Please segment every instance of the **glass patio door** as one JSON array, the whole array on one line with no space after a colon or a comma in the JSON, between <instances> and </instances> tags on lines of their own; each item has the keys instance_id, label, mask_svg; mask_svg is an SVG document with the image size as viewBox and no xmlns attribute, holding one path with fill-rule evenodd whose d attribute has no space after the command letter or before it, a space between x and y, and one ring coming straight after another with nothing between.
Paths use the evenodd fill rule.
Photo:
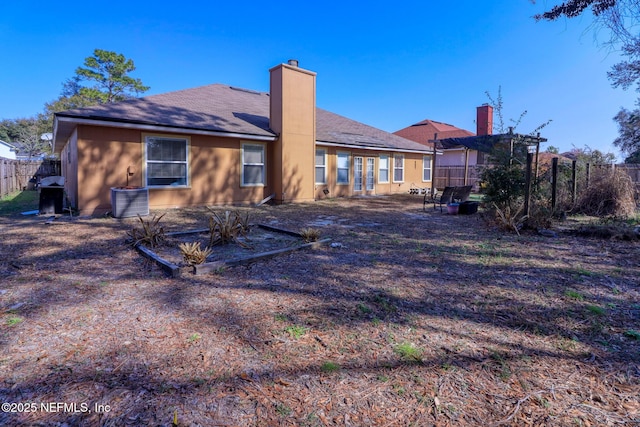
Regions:
<instances>
[{"instance_id":1,"label":"glass patio door","mask_svg":"<svg viewBox=\"0 0 640 427\"><path fill-rule=\"evenodd\" d=\"M366 191L370 191L374 190L374 171L375 163L374 158L367 158L366 179Z\"/></svg>"},{"instance_id":2,"label":"glass patio door","mask_svg":"<svg viewBox=\"0 0 640 427\"><path fill-rule=\"evenodd\" d=\"M363 157L357 156L354 159L354 191L363 191Z\"/></svg>"}]
</instances>

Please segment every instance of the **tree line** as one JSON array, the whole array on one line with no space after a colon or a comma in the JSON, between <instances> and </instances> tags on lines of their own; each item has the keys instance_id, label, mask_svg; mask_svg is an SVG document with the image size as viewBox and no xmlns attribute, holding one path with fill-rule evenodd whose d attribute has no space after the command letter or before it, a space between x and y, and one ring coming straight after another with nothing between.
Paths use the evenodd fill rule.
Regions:
<instances>
[{"instance_id":1,"label":"tree line","mask_svg":"<svg viewBox=\"0 0 640 427\"><path fill-rule=\"evenodd\" d=\"M640 93L640 0L568 0L552 7L547 12L533 16L537 20L554 21L561 18L574 18L590 11L593 16L592 29L599 35L605 34L605 39L599 42L603 45L620 52L624 60L614 65L607 75L613 87L618 87L626 90L634 86L636 91ZM626 156L625 163L640 163L640 98L633 109L621 108L614 118L619 130L619 135L613 142ZM530 0L533 4L536 0Z\"/></svg>"},{"instance_id":2,"label":"tree line","mask_svg":"<svg viewBox=\"0 0 640 427\"><path fill-rule=\"evenodd\" d=\"M115 52L95 48L92 56L86 58L83 66L78 67L72 77L63 83L61 94L57 99L45 104L43 112L32 117L0 120L0 140L19 143L20 153L29 156L51 152L49 141L41 137L53 132L53 117L56 112L118 101L137 96L150 89L139 79L129 76L136 69L133 61ZM603 29L607 38L601 43L620 52L625 59L612 67L608 74L612 86L626 90L632 87L640 94L640 0L567 0L550 8L548 11L534 16L534 19L552 21L562 18L574 18L590 11L593 16L593 29L601 35ZM619 135L613 142L626 156L625 163L640 163L640 98L633 109L622 108L613 119L618 125ZM583 151L591 152L598 151L587 148Z\"/></svg>"},{"instance_id":3,"label":"tree line","mask_svg":"<svg viewBox=\"0 0 640 427\"><path fill-rule=\"evenodd\" d=\"M0 140L13 143L17 146L20 155L31 157L43 154L51 154L50 139L46 137L52 134L54 114L62 111L108 103L118 102L141 94L150 89L144 85L141 80L130 75L136 68L134 62L123 55L115 52L99 49L95 49L92 56L88 57L84 60L84 66L77 67L73 76L63 83L63 87L59 97L51 102L46 103L42 112L31 117L11 119L4 119L0 121Z\"/></svg>"}]
</instances>

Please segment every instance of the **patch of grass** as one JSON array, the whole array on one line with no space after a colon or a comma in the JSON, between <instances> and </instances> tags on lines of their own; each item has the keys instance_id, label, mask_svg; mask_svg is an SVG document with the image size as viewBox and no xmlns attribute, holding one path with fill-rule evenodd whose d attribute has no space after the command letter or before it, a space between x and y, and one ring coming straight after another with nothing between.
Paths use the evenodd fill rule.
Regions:
<instances>
[{"instance_id":1,"label":"patch of grass","mask_svg":"<svg viewBox=\"0 0 640 427\"><path fill-rule=\"evenodd\" d=\"M291 337L295 339L298 339L307 333L308 328L301 326L297 325L293 325L286 328L285 327L285 332L287 332Z\"/></svg>"},{"instance_id":2,"label":"patch of grass","mask_svg":"<svg viewBox=\"0 0 640 427\"><path fill-rule=\"evenodd\" d=\"M277 321L281 322L285 322L289 320L288 316L286 314L278 313L274 315L274 319Z\"/></svg>"},{"instance_id":3,"label":"patch of grass","mask_svg":"<svg viewBox=\"0 0 640 427\"><path fill-rule=\"evenodd\" d=\"M406 392L405 388L402 386L397 384L393 386L394 390L399 396L403 396Z\"/></svg>"},{"instance_id":4,"label":"patch of grass","mask_svg":"<svg viewBox=\"0 0 640 427\"><path fill-rule=\"evenodd\" d=\"M16 316L12 316L7 319L6 324L9 326L14 326L22 322L24 320L20 317Z\"/></svg>"},{"instance_id":5,"label":"patch of grass","mask_svg":"<svg viewBox=\"0 0 640 427\"><path fill-rule=\"evenodd\" d=\"M357 306L358 311L363 314L368 314L372 312L372 309L366 305L362 303L359 303Z\"/></svg>"},{"instance_id":6,"label":"patch of grass","mask_svg":"<svg viewBox=\"0 0 640 427\"><path fill-rule=\"evenodd\" d=\"M496 351L491 351L491 358L498 363L500 373L499 375L502 380L505 381L511 377L512 373L510 367L507 362L503 354Z\"/></svg>"},{"instance_id":7,"label":"patch of grass","mask_svg":"<svg viewBox=\"0 0 640 427\"><path fill-rule=\"evenodd\" d=\"M595 315L601 316L605 314L607 310L602 307L594 305L588 305L586 308L589 312Z\"/></svg>"},{"instance_id":8,"label":"patch of grass","mask_svg":"<svg viewBox=\"0 0 640 427\"><path fill-rule=\"evenodd\" d=\"M374 297L373 301L386 312L389 313L394 313L397 311L397 307L394 306L390 301L390 300L383 295L379 294Z\"/></svg>"},{"instance_id":9,"label":"patch of grass","mask_svg":"<svg viewBox=\"0 0 640 427\"><path fill-rule=\"evenodd\" d=\"M340 370L340 366L337 364L333 362L327 361L322 364L321 369L323 372L328 373L336 372Z\"/></svg>"},{"instance_id":10,"label":"patch of grass","mask_svg":"<svg viewBox=\"0 0 640 427\"><path fill-rule=\"evenodd\" d=\"M395 353L399 355L404 359L410 361L418 362L422 362L422 357L423 351L419 348L414 345L415 344L405 342L397 345L394 349Z\"/></svg>"},{"instance_id":11,"label":"patch of grass","mask_svg":"<svg viewBox=\"0 0 640 427\"><path fill-rule=\"evenodd\" d=\"M628 330L624 332L624 336L631 338L635 340L640 340L640 332L633 330Z\"/></svg>"},{"instance_id":12,"label":"patch of grass","mask_svg":"<svg viewBox=\"0 0 640 427\"><path fill-rule=\"evenodd\" d=\"M570 298L578 301L582 301L584 300L584 296L580 293L574 290L566 290L564 294L566 296Z\"/></svg>"},{"instance_id":13,"label":"patch of grass","mask_svg":"<svg viewBox=\"0 0 640 427\"><path fill-rule=\"evenodd\" d=\"M39 195L38 191L22 191L3 197L5 198L0 199L0 216L9 216L32 210L37 210L39 206Z\"/></svg>"},{"instance_id":14,"label":"patch of grass","mask_svg":"<svg viewBox=\"0 0 640 427\"><path fill-rule=\"evenodd\" d=\"M198 333L194 333L190 335L187 340L191 343L192 343L201 339L201 335Z\"/></svg>"},{"instance_id":15,"label":"patch of grass","mask_svg":"<svg viewBox=\"0 0 640 427\"><path fill-rule=\"evenodd\" d=\"M285 417L291 415L292 411L292 409L286 405L282 403L277 403L275 406L276 413L281 416Z\"/></svg>"}]
</instances>

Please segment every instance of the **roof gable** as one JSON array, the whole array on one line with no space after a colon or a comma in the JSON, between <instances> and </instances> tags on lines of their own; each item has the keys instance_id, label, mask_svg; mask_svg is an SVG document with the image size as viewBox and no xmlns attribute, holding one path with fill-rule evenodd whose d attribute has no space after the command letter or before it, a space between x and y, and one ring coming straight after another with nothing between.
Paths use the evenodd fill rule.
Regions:
<instances>
[{"instance_id":1,"label":"roof gable","mask_svg":"<svg viewBox=\"0 0 640 427\"><path fill-rule=\"evenodd\" d=\"M476 135L469 131L456 127L452 125L436 121L426 119L422 121L397 131L394 134L417 142L428 147L433 147L433 145L430 141L434 140L437 133L438 139L464 137Z\"/></svg>"}]
</instances>

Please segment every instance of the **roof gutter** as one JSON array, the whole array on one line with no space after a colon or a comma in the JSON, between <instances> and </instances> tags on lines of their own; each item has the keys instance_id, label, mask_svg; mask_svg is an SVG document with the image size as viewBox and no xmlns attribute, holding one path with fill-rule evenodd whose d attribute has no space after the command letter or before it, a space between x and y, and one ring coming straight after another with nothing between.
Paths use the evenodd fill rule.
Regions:
<instances>
[{"instance_id":1,"label":"roof gutter","mask_svg":"<svg viewBox=\"0 0 640 427\"><path fill-rule=\"evenodd\" d=\"M335 143L323 141L316 141L316 145L325 146L356 149L372 151L390 151L394 152L417 153L432 155L434 150L417 150L405 149L389 147L381 147L363 146L352 144L345 144ZM441 151L437 151L436 154L441 155L444 153Z\"/></svg>"},{"instance_id":2,"label":"roof gutter","mask_svg":"<svg viewBox=\"0 0 640 427\"><path fill-rule=\"evenodd\" d=\"M131 122L113 121L94 119L79 118L71 116L65 116L55 115L54 134L57 134L58 122L63 122L79 124L132 129L179 133L183 133L187 132L193 134L248 139L262 141L274 141L278 139L277 135L270 136L264 135L247 134L218 131L214 131L201 129L171 126L155 125Z\"/></svg>"}]
</instances>

